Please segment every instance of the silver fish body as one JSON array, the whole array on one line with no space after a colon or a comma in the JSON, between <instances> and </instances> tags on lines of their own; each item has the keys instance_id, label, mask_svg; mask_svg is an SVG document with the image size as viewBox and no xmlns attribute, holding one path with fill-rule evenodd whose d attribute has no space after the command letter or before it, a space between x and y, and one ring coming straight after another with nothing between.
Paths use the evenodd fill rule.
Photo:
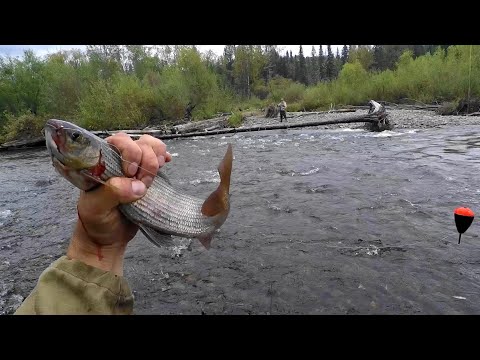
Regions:
<instances>
[{"instance_id":1,"label":"silver fish body","mask_svg":"<svg viewBox=\"0 0 480 360\"><path fill-rule=\"evenodd\" d=\"M223 225L229 213L230 205L228 193L229 189L232 155L230 144L224 159L219 167L221 182L217 189L205 200L183 193L175 188L163 172L159 170L147 192L142 198L132 203L119 205L119 209L126 218L137 225L147 238L157 246L170 245L171 235L187 238L198 238L206 248L210 248L210 242L215 231ZM116 149L103 139L73 124L59 120L51 119L45 127L45 134L48 148L57 167L67 168L69 163L77 165L75 156L87 159L89 168L97 159L90 159L98 152L98 158L97 165L101 163L102 171L97 177L103 182L113 177L121 177L125 176L122 171L122 159ZM69 142L73 144L68 131L79 133L88 144L77 153L71 152L69 158L68 154ZM74 175L70 171L60 171L61 174L78 187L82 188L75 179L76 176L85 176L85 180L92 180L93 176L85 169L74 169ZM211 206L222 209L213 213L207 209ZM59 133L64 130L66 138L58 139Z\"/></svg>"}]
</instances>

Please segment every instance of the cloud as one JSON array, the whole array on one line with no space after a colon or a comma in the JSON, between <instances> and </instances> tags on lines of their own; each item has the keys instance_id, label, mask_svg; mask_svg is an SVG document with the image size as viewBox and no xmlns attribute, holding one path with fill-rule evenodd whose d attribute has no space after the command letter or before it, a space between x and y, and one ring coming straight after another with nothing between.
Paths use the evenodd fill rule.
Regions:
<instances>
[{"instance_id":1,"label":"cloud","mask_svg":"<svg viewBox=\"0 0 480 360\"><path fill-rule=\"evenodd\" d=\"M0 45L0 56L21 57L25 50L33 50L36 55L41 56L48 54L54 53L61 50L65 50L76 49L85 50L87 46L83 45Z\"/></svg>"},{"instance_id":2,"label":"cloud","mask_svg":"<svg viewBox=\"0 0 480 360\"><path fill-rule=\"evenodd\" d=\"M75 49L86 50L86 45L0 45L0 56L21 57L26 49L31 49L39 56L54 53L61 50L66 50ZM217 56L223 55L224 45L197 45L197 48L202 52L213 51ZM299 49L299 45L278 45L281 54L284 55L287 50L291 50L293 55L298 54ZM312 47L312 45L302 45L304 54L306 56L310 56ZM332 45L332 50L335 55L337 47L341 49L342 45ZM318 53L319 45L313 45ZM323 46L324 55L326 52L326 45Z\"/></svg>"}]
</instances>

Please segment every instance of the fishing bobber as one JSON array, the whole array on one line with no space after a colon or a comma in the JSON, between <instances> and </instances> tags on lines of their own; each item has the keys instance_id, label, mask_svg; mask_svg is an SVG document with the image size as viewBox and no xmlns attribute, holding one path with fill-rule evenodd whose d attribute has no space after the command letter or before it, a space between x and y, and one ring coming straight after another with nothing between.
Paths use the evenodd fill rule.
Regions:
<instances>
[{"instance_id":1,"label":"fishing bobber","mask_svg":"<svg viewBox=\"0 0 480 360\"><path fill-rule=\"evenodd\" d=\"M460 207L456 209L455 208L454 215L457 231L459 232L459 237L458 244L460 244L461 236L470 226L472 224L474 217L474 213L471 209L463 207Z\"/></svg>"}]
</instances>

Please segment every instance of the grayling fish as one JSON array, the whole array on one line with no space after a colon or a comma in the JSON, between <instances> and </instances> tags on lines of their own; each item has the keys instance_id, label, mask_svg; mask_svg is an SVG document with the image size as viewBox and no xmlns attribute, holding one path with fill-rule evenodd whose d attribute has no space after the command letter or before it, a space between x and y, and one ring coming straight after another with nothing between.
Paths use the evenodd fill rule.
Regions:
<instances>
[{"instance_id":1,"label":"grayling fish","mask_svg":"<svg viewBox=\"0 0 480 360\"><path fill-rule=\"evenodd\" d=\"M208 249L215 231L222 226L228 215L230 207L229 196L229 191L233 157L232 148L229 143L227 151L218 168L220 176L220 183L218 187L205 201L180 192L174 188L168 178L159 170L145 196L132 203L119 205L120 210L126 218L137 225L147 238L159 247L170 244L172 235L187 238L197 238ZM125 176L122 171L122 159L117 149L105 140L74 124L61 120L49 119L44 129L47 148L52 158L53 165L61 175L77 187L83 190L90 190L112 177Z\"/></svg>"}]
</instances>

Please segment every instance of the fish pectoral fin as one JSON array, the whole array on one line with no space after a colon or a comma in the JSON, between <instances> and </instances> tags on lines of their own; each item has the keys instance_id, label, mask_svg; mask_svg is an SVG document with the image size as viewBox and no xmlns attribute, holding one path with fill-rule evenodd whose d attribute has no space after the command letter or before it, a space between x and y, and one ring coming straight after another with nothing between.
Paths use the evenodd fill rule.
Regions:
<instances>
[{"instance_id":1,"label":"fish pectoral fin","mask_svg":"<svg viewBox=\"0 0 480 360\"><path fill-rule=\"evenodd\" d=\"M172 235L161 232L154 229L150 227L143 225L139 225L139 227L141 231L149 241L151 241L155 246L160 247L164 247L171 246L173 245L172 236Z\"/></svg>"}]
</instances>

